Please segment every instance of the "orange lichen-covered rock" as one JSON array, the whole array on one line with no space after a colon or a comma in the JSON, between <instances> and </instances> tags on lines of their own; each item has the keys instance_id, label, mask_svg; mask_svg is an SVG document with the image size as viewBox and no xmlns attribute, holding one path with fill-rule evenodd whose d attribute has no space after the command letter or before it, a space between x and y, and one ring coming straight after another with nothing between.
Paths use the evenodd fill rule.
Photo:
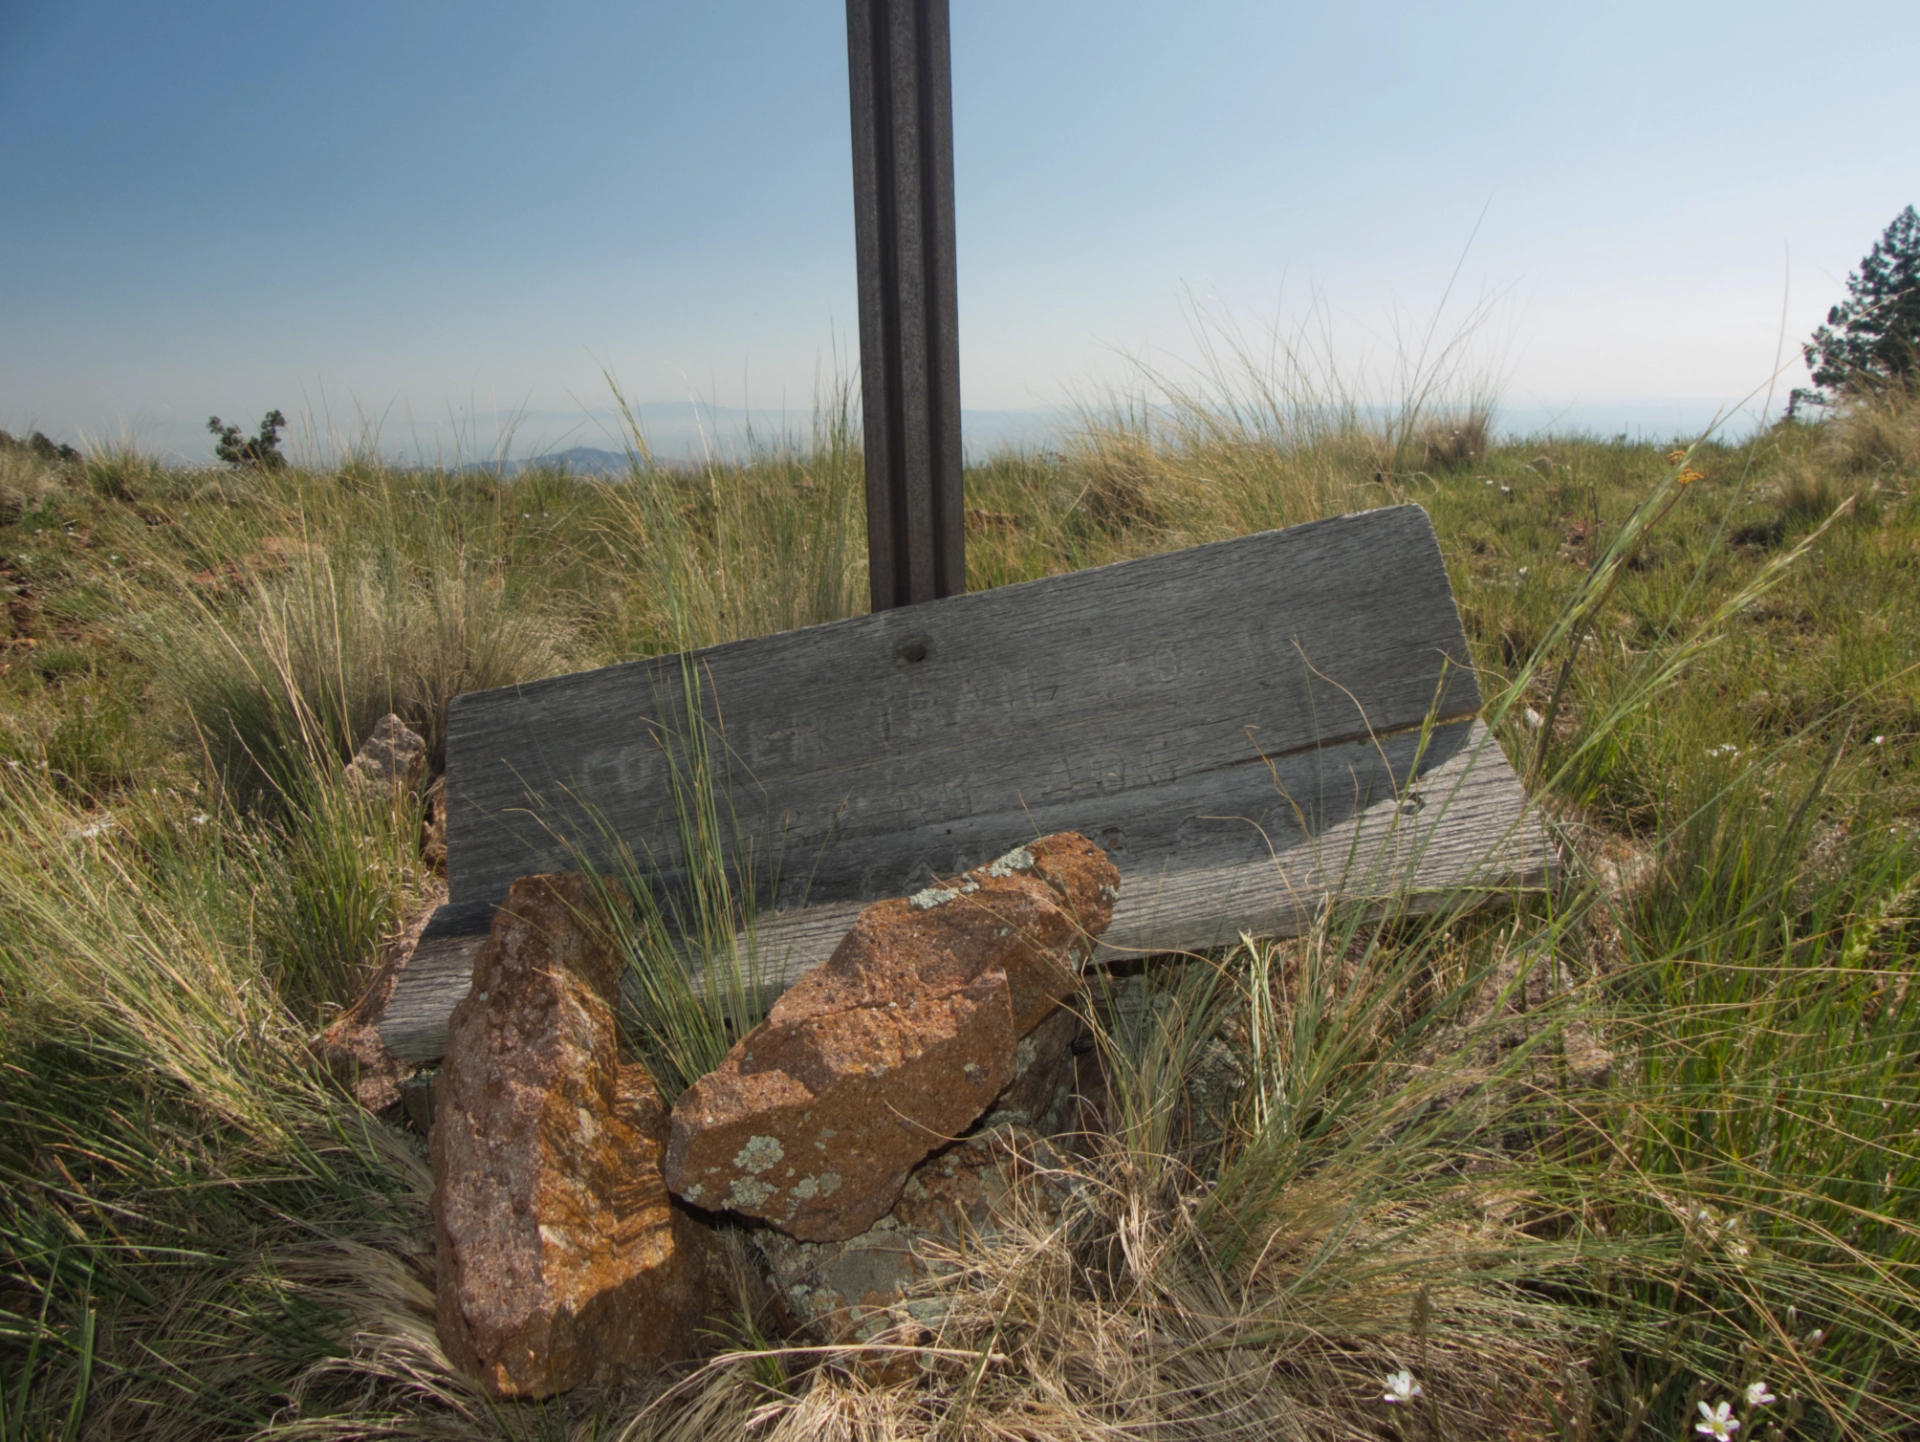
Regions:
<instances>
[{"instance_id":1,"label":"orange lichen-covered rock","mask_svg":"<svg viewBox=\"0 0 1920 1442\"><path fill-rule=\"evenodd\" d=\"M1119 876L1103 851L1076 833L1062 833L1020 848L947 884L866 908L827 962L804 974L777 1002L765 1022L736 1044L720 1067L687 1090L674 1108L665 1172L669 1187L692 1204L760 1217L801 1241L843 1240L865 1230L892 1208L913 1165L972 1125L1014 1076L1017 1044L1079 984L1081 968L1111 917Z\"/></svg>"},{"instance_id":2,"label":"orange lichen-covered rock","mask_svg":"<svg viewBox=\"0 0 1920 1442\"><path fill-rule=\"evenodd\" d=\"M659 1171L667 1130L667 1112L643 1066L619 1062L613 1002L621 962L594 927L591 886L577 874L522 878L514 884L475 963L471 994L453 1011L445 1061L437 1086L432 1137L439 1335L450 1358L499 1397L550 1395L590 1379L687 1355L712 1304L720 1257L712 1233L673 1205Z\"/></svg>"}]
</instances>

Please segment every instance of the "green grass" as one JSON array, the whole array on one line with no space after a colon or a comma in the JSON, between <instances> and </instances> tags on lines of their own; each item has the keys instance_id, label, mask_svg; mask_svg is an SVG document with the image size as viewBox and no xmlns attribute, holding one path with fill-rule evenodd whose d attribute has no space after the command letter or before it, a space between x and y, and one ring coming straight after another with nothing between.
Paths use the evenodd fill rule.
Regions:
<instances>
[{"instance_id":1,"label":"green grass","mask_svg":"<svg viewBox=\"0 0 1920 1442\"><path fill-rule=\"evenodd\" d=\"M627 482L395 472L360 461L336 473L172 471L123 452L64 467L4 457L0 502L0 1179L0 1437L696 1436L921 1435L1218 1435L1227 1407L1276 1436L1690 1437L1695 1404L1763 1379L1782 1397L1740 1436L1920 1436L1920 997L1913 992L1920 813L1920 406L1895 402L1686 454L1589 436L1488 444L1472 418L1313 404L1309 386L1215 378L1197 394L1166 386L1098 412L1059 456L998 456L968 470L970 585L982 588L1357 508L1417 500L1434 518L1500 742L1533 785L1567 848L1567 884L1504 910L1380 921L1332 914L1302 941L1251 945L1148 977L1156 998L1103 1033L1118 1110L1065 1234L1013 1218L1009 1245L961 1272L942 1346L1004 1362L929 1366L904 1390L749 1344L656 1398L595 1392L540 1406L493 1408L444 1367L432 1337L424 1152L402 1126L361 1114L309 1061L304 1041L346 1002L426 881L417 813L345 793L336 769L379 714L397 709L437 742L451 693L849 615L865 605L860 460L842 395L807 446L686 475L636 457ZM684 905L733 1014L660 991L634 1038L673 1085L751 1019L751 950L734 947L740 880L718 869L685 897L652 897L635 858L628 942L639 959L661 955L660 907ZM1244 1060L1226 1142L1195 1143L1177 1102L1222 1036ZM726 815L689 745L689 834L724 837ZM1430 1410L1398 1413L1378 1400L1386 1371L1415 1368ZM1595 1041L1614 1055L1602 1073L1577 1063Z\"/></svg>"}]
</instances>

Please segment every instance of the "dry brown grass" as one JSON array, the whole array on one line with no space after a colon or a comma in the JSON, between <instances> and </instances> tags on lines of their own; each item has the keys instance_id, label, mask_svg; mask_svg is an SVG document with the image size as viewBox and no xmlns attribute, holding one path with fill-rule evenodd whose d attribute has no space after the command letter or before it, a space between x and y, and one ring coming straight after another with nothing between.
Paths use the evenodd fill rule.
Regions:
<instances>
[{"instance_id":1,"label":"dry brown grass","mask_svg":"<svg viewBox=\"0 0 1920 1442\"><path fill-rule=\"evenodd\" d=\"M1845 467L1858 472L1912 471L1920 465L1920 388L1895 386L1877 393L1864 393L1842 402L1835 420L1834 440Z\"/></svg>"},{"instance_id":2,"label":"dry brown grass","mask_svg":"<svg viewBox=\"0 0 1920 1442\"><path fill-rule=\"evenodd\" d=\"M36 505L50 493L61 487L68 478L68 468L48 461L23 445L0 445L0 524L18 519L24 510Z\"/></svg>"},{"instance_id":3,"label":"dry brown grass","mask_svg":"<svg viewBox=\"0 0 1920 1442\"><path fill-rule=\"evenodd\" d=\"M792 1352L740 1351L719 1356L646 1409L618 1434L626 1442L712 1442L716 1439L902 1438L1163 1439L1286 1438L1301 1442L1377 1438L1395 1417L1382 1395L1386 1377L1403 1366L1414 1367L1426 1391L1413 1423L1419 1436L1436 1419L1445 1436L1542 1435L1550 1424L1540 1400L1568 1358L1544 1319L1456 1274L1424 1290L1415 1277L1439 1249L1482 1259L1522 1238L1463 1223L1390 1242L1404 1218L1356 1218L1338 1183L1303 1187L1284 1225L1274 1225L1246 1267L1222 1269L1191 1205L1143 1195L1128 1161L1109 1154L1076 1168L1069 1182L1079 1198L1063 1217L1029 1201L1002 1218L992 1243L940 1253L952 1272L924 1290L945 1305L945 1321L932 1333L884 1338L904 1351L850 1348Z\"/></svg>"},{"instance_id":4,"label":"dry brown grass","mask_svg":"<svg viewBox=\"0 0 1920 1442\"><path fill-rule=\"evenodd\" d=\"M1454 468L1487 454L1492 439L1492 413L1486 380L1475 373L1467 347L1483 314L1471 317L1452 338L1406 351L1389 378L1343 369L1317 312L1297 330L1251 336L1230 318L1193 307L1192 333L1200 361L1189 368L1169 368L1136 359L1128 386L1085 407L1063 449L1062 470L1076 485L1075 500L1099 530L1125 542L1125 554L1137 554L1145 540L1160 546L1192 543L1273 528L1401 501L1419 471Z\"/></svg>"},{"instance_id":5,"label":"dry brown grass","mask_svg":"<svg viewBox=\"0 0 1920 1442\"><path fill-rule=\"evenodd\" d=\"M1434 417L1421 423L1414 436L1414 451L1421 466L1432 469L1449 469L1474 462L1487 454L1491 441L1492 412L1488 404L1476 403L1456 413Z\"/></svg>"},{"instance_id":6,"label":"dry brown grass","mask_svg":"<svg viewBox=\"0 0 1920 1442\"><path fill-rule=\"evenodd\" d=\"M256 578L237 608L217 608L183 587L199 622L173 631L155 657L164 684L185 706L222 775L245 796L261 777L277 788L286 785L287 758L316 743L343 758L391 711L428 740L434 771L440 768L448 703L455 694L556 674L578 658L579 645L561 620L509 590L498 570L452 546L438 567L417 569L388 549L334 554L306 546L276 573Z\"/></svg>"}]
</instances>

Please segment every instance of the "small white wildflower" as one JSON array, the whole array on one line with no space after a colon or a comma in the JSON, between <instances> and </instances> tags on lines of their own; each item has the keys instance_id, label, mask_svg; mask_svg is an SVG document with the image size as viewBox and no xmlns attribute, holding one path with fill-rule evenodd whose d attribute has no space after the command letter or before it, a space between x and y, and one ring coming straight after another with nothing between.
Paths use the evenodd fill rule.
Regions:
<instances>
[{"instance_id":1,"label":"small white wildflower","mask_svg":"<svg viewBox=\"0 0 1920 1442\"><path fill-rule=\"evenodd\" d=\"M1750 1383L1745 1390L1745 1401L1747 1406L1752 1407L1762 1406L1777 1400L1776 1396L1769 1391L1767 1385L1763 1380Z\"/></svg>"},{"instance_id":2,"label":"small white wildflower","mask_svg":"<svg viewBox=\"0 0 1920 1442\"><path fill-rule=\"evenodd\" d=\"M1516 575L1523 579L1529 575L1530 567L1523 566L1518 568Z\"/></svg>"},{"instance_id":3,"label":"small white wildflower","mask_svg":"<svg viewBox=\"0 0 1920 1442\"><path fill-rule=\"evenodd\" d=\"M14 759L9 759L5 762L8 769L16 770L20 770L20 764L18 760Z\"/></svg>"},{"instance_id":4,"label":"small white wildflower","mask_svg":"<svg viewBox=\"0 0 1920 1442\"><path fill-rule=\"evenodd\" d=\"M196 812L193 816L189 818L191 823L197 826L206 824L210 819L207 813L201 812Z\"/></svg>"},{"instance_id":5,"label":"small white wildflower","mask_svg":"<svg viewBox=\"0 0 1920 1442\"><path fill-rule=\"evenodd\" d=\"M1825 1335L1824 1329L1816 1328L1808 1335L1807 1341L1810 1346L1816 1346L1824 1339Z\"/></svg>"},{"instance_id":6,"label":"small white wildflower","mask_svg":"<svg viewBox=\"0 0 1920 1442\"><path fill-rule=\"evenodd\" d=\"M1512 494L1512 487L1509 485L1503 485L1498 488L1504 494Z\"/></svg>"},{"instance_id":7,"label":"small white wildflower","mask_svg":"<svg viewBox=\"0 0 1920 1442\"><path fill-rule=\"evenodd\" d=\"M1716 1442L1727 1442L1740 1427L1740 1423L1733 1415L1731 1405L1722 1400L1712 1409L1703 1401L1697 1405L1703 1420L1695 1424L1695 1431L1701 1435L1713 1437Z\"/></svg>"},{"instance_id":8,"label":"small white wildflower","mask_svg":"<svg viewBox=\"0 0 1920 1442\"><path fill-rule=\"evenodd\" d=\"M1386 1379L1387 1390L1383 1397L1384 1401L1394 1404L1408 1402L1422 1395L1423 1389L1408 1369L1402 1369L1388 1375Z\"/></svg>"},{"instance_id":9,"label":"small white wildflower","mask_svg":"<svg viewBox=\"0 0 1920 1442\"><path fill-rule=\"evenodd\" d=\"M1708 749L1705 754L1710 758L1722 756L1738 756L1739 748L1731 743L1724 743Z\"/></svg>"},{"instance_id":10,"label":"small white wildflower","mask_svg":"<svg viewBox=\"0 0 1920 1442\"><path fill-rule=\"evenodd\" d=\"M1885 744L1887 737L1883 734L1877 734L1871 738L1871 744L1877 746Z\"/></svg>"}]
</instances>

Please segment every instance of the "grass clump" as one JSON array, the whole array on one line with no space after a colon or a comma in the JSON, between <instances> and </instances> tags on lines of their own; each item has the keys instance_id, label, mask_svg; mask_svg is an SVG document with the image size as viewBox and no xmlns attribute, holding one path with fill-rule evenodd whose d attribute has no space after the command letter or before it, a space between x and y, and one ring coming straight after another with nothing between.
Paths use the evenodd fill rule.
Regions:
<instances>
[{"instance_id":1,"label":"grass clump","mask_svg":"<svg viewBox=\"0 0 1920 1442\"><path fill-rule=\"evenodd\" d=\"M418 567L394 548L336 556L303 543L279 548L290 559L255 580L232 613L222 615L202 606L202 623L158 631L156 659L160 682L177 696L221 775L245 797L264 789L283 794L306 764L305 747L316 746L344 761L382 715L394 713L425 738L436 766L443 762L447 702L458 693L534 679L566 669L570 639L564 625L506 587L485 565L455 550L438 567Z\"/></svg>"},{"instance_id":2,"label":"grass clump","mask_svg":"<svg viewBox=\"0 0 1920 1442\"><path fill-rule=\"evenodd\" d=\"M393 820L339 789L312 792L317 809L275 828L194 809L192 798L156 791L122 793L111 808L78 806L32 770L10 767L0 777L0 1040L6 1060L0 1103L1 1348L12 1436L246 1436L273 1423L302 1374L348 1348L353 1310L371 1296L416 1292L426 1237L424 1160L406 1138L354 1110L311 1065L304 1040L359 983L370 944L402 910L419 869Z\"/></svg>"},{"instance_id":3,"label":"grass clump","mask_svg":"<svg viewBox=\"0 0 1920 1442\"><path fill-rule=\"evenodd\" d=\"M1834 424L1834 441L1848 470L1908 478L1920 465L1920 396L1912 383L1849 397L1839 405Z\"/></svg>"},{"instance_id":4,"label":"grass clump","mask_svg":"<svg viewBox=\"0 0 1920 1442\"><path fill-rule=\"evenodd\" d=\"M635 566L630 584L640 585L656 600L651 622L685 646L702 646L835 620L864 611L866 604L865 495L851 385L842 383L822 398L816 409L811 444L761 447L749 466L709 463L693 471L670 470L657 462L635 415L621 402L628 429L628 483L605 489L609 543Z\"/></svg>"},{"instance_id":5,"label":"grass clump","mask_svg":"<svg viewBox=\"0 0 1920 1442\"><path fill-rule=\"evenodd\" d=\"M603 827L598 850L612 859L604 875L583 858L580 868L593 876L615 943L628 959L628 1029L667 1105L702 1076L718 1068L733 1044L762 1020L772 1000L766 989L773 973L761 960L757 930L759 905L780 892L780 856L757 856L740 821L734 772L723 729L709 711L701 675L683 659L678 698L667 698L653 739L663 752L673 813L673 856L637 855L628 841Z\"/></svg>"}]
</instances>

